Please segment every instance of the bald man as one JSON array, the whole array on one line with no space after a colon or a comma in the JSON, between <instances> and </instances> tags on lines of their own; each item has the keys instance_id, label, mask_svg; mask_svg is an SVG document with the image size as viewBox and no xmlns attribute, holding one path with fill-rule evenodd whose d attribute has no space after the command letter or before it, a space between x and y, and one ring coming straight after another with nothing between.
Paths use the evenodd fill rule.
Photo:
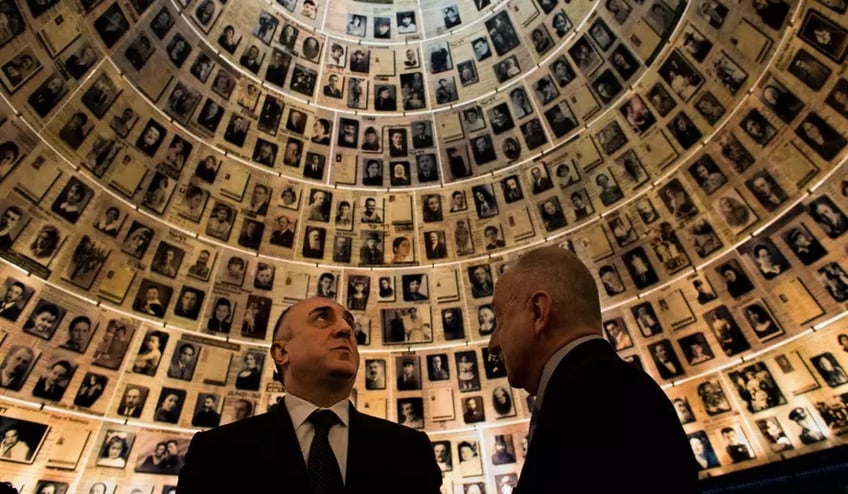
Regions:
<instances>
[{"instance_id":1,"label":"bald man","mask_svg":"<svg viewBox=\"0 0 848 494\"><path fill-rule=\"evenodd\" d=\"M359 413L348 400L359 368L360 358L353 330L354 316L342 306L325 297L315 297L297 303L282 313L276 324L274 339L270 352L285 385L287 394L280 405L272 407L269 412L194 435L179 477L178 492L182 494L217 492L259 492L267 490L267 485L277 485L281 491L306 494L394 492L436 494L440 493L441 475L426 434L401 425Z\"/></svg>"},{"instance_id":2,"label":"bald man","mask_svg":"<svg viewBox=\"0 0 848 494\"><path fill-rule=\"evenodd\" d=\"M698 468L685 433L670 402L662 390L648 375L620 359L608 342L602 338L602 321L597 287L589 270L571 252L555 247L546 247L528 252L507 269L497 282L493 300L498 324L489 341L489 351L502 356L511 386L525 389L535 400L528 453L520 475L516 493L529 494L550 491L549 485L558 485L572 493L640 492L685 494L698 492Z\"/></svg>"}]
</instances>

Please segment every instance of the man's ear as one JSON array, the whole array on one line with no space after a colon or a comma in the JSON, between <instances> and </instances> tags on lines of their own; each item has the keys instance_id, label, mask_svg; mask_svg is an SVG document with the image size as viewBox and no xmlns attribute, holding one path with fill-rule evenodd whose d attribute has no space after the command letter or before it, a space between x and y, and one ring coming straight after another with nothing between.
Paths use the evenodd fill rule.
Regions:
<instances>
[{"instance_id":1,"label":"man's ear","mask_svg":"<svg viewBox=\"0 0 848 494\"><path fill-rule=\"evenodd\" d=\"M273 361L279 366L287 365L289 361L289 354L286 348L286 340L279 340L274 342L273 341L270 351Z\"/></svg>"},{"instance_id":2,"label":"man's ear","mask_svg":"<svg viewBox=\"0 0 848 494\"><path fill-rule=\"evenodd\" d=\"M529 304L533 317L534 332L540 333L546 330L550 323L552 315L552 307L550 294L544 291L537 291L530 296Z\"/></svg>"}]
</instances>

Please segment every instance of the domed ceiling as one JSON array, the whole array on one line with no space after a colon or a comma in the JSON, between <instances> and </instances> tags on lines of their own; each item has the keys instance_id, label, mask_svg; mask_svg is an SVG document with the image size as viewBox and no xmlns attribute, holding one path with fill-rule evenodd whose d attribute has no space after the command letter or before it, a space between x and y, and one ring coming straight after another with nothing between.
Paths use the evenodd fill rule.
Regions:
<instances>
[{"instance_id":1,"label":"domed ceiling","mask_svg":"<svg viewBox=\"0 0 848 494\"><path fill-rule=\"evenodd\" d=\"M848 427L847 219L848 183L845 166L848 107L846 4L844 0L791 1L559 0L472 1L232 0L0 0L0 283L0 431L16 430L22 447L0 446L0 466L22 491L169 493L193 432L263 412L283 395L268 354L275 319L290 304L316 294L334 299L355 313L362 365L352 398L359 410L427 431L442 462L445 492L508 492L522 466L529 415L526 392L509 388L502 364L485 347L496 324L490 296L503 267L527 249L552 244L574 251L596 274L601 291L605 334L624 359L644 369L666 388L692 441L716 453L703 465L703 476L714 476L841 444Z\"/></svg>"}]
</instances>

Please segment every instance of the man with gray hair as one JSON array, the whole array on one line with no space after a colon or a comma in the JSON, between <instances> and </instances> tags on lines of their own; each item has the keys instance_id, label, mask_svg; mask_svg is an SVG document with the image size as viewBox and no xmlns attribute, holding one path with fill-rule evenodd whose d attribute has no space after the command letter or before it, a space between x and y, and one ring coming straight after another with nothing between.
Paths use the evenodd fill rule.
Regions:
<instances>
[{"instance_id":1,"label":"man with gray hair","mask_svg":"<svg viewBox=\"0 0 848 494\"><path fill-rule=\"evenodd\" d=\"M518 492L550 492L550 485L559 485L571 492L642 492L683 494L698 492L698 470L687 437L667 396L647 374L620 359L609 343L602 338L602 321L598 290L592 274L574 254L557 247L544 247L526 253L505 271L496 284L493 301L497 324L488 344L489 352L502 357L510 386L524 389L535 398L530 426L530 445L519 479ZM627 458L617 463L615 475L598 474L598 466L609 462L610 458ZM646 454L646 445L652 445L652 454ZM624 408L628 419L621 419Z\"/></svg>"}]
</instances>

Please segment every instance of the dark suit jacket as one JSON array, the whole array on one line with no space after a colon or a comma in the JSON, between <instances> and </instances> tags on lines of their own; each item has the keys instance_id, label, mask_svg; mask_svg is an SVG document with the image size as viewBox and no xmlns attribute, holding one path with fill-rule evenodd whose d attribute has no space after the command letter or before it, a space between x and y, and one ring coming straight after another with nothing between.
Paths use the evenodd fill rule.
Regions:
<instances>
[{"instance_id":1,"label":"dark suit jacket","mask_svg":"<svg viewBox=\"0 0 848 494\"><path fill-rule=\"evenodd\" d=\"M518 483L516 494L531 494L551 491L550 486L560 485L571 493L598 493L643 492L677 494L698 493L698 466L693 456L687 437L667 396L648 375L620 359L607 341L592 340L579 345L567 354L556 369L547 385L541 406L536 418L536 427Z\"/></svg>"},{"instance_id":2,"label":"dark suit jacket","mask_svg":"<svg viewBox=\"0 0 848 494\"><path fill-rule=\"evenodd\" d=\"M319 180L323 178L323 165L318 165L314 171L310 164L306 164L304 168L304 177L311 178Z\"/></svg>"},{"instance_id":3,"label":"dark suit jacket","mask_svg":"<svg viewBox=\"0 0 848 494\"><path fill-rule=\"evenodd\" d=\"M267 485L279 485L282 493L309 493L306 465L287 410L284 406L275 406L267 413L196 434L193 438L180 474L177 489L180 494L205 494L213 492L259 492L267 490ZM435 461L429 439L424 433L358 412L351 406L345 493L351 494L370 493L438 494L441 483L441 473Z\"/></svg>"},{"instance_id":4,"label":"dark suit jacket","mask_svg":"<svg viewBox=\"0 0 848 494\"><path fill-rule=\"evenodd\" d=\"M16 321L20 315L22 310L18 305L11 305L8 309L4 309L0 310L0 316L8 320L12 321Z\"/></svg>"},{"instance_id":5,"label":"dark suit jacket","mask_svg":"<svg viewBox=\"0 0 848 494\"><path fill-rule=\"evenodd\" d=\"M426 254L428 259L439 259L447 257L447 252L446 245L440 242L434 247L429 241L426 245Z\"/></svg>"},{"instance_id":6,"label":"dark suit jacket","mask_svg":"<svg viewBox=\"0 0 848 494\"><path fill-rule=\"evenodd\" d=\"M43 398L48 400L57 401L61 400L65 390L65 387L55 385L52 389L48 389L47 381L45 377L40 377L32 391L33 396Z\"/></svg>"}]
</instances>

